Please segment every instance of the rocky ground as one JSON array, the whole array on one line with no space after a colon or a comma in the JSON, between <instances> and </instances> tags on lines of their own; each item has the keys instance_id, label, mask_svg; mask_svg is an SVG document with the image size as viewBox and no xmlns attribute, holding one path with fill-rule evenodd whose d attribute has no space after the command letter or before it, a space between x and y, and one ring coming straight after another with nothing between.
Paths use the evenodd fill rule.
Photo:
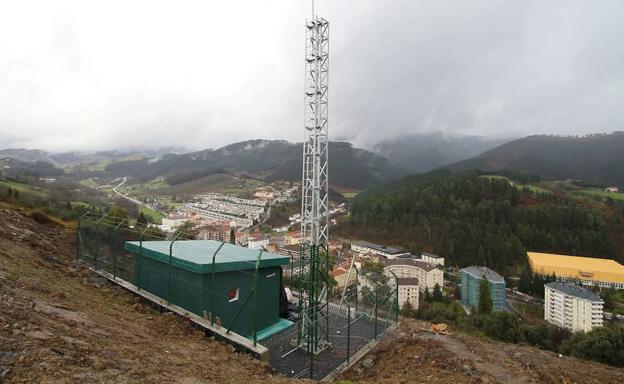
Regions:
<instances>
[{"instance_id":1,"label":"rocky ground","mask_svg":"<svg viewBox=\"0 0 624 384\"><path fill-rule=\"evenodd\" d=\"M40 225L23 214L0 207L0 383L173 383L223 383L260 382L283 383L292 381L275 374L267 365L245 354L237 353L227 344L211 340L185 320L167 312L163 313L133 295L95 275L74 261L73 232L53 224ZM403 320L399 329L384 339L366 356L336 379L348 382L383 383L624 383L624 370L566 357L528 347L488 341L464 334L435 335L428 331L430 325L416 320Z\"/></svg>"}]
</instances>

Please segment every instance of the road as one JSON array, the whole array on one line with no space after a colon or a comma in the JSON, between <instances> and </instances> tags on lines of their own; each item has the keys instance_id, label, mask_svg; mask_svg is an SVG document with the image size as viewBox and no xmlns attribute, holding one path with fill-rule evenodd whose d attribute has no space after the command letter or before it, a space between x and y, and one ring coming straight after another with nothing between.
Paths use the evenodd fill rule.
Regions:
<instances>
[{"instance_id":1,"label":"road","mask_svg":"<svg viewBox=\"0 0 624 384\"><path fill-rule=\"evenodd\" d=\"M258 223L258 225L266 223L266 222L270 217L272 206L276 203L277 199L277 197L269 202L269 206L267 210L267 212L263 220L262 221ZM271 186L270 185L268 186L275 194L275 189Z\"/></svg>"},{"instance_id":2,"label":"road","mask_svg":"<svg viewBox=\"0 0 624 384\"><path fill-rule=\"evenodd\" d=\"M138 200L132 198L118 191L118 188L122 186L126 183L127 179L127 177L123 177L123 180L111 190L115 193L121 197L138 205L144 205L143 203Z\"/></svg>"}]
</instances>

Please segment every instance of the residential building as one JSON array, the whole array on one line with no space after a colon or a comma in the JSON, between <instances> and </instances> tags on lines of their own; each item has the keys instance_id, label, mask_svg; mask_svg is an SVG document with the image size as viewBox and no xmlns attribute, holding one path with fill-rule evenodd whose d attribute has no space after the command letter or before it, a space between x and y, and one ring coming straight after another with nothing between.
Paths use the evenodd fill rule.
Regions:
<instances>
[{"instance_id":1,"label":"residential building","mask_svg":"<svg viewBox=\"0 0 624 384\"><path fill-rule=\"evenodd\" d=\"M162 226L172 228L176 228L181 226L188 221L192 219L193 218L189 215L181 214L171 214L166 217L162 217Z\"/></svg>"},{"instance_id":2,"label":"residential building","mask_svg":"<svg viewBox=\"0 0 624 384\"><path fill-rule=\"evenodd\" d=\"M425 252L421 252L421 260L428 263L441 266L444 267L444 264L445 258L429 253Z\"/></svg>"},{"instance_id":3,"label":"residential building","mask_svg":"<svg viewBox=\"0 0 624 384\"><path fill-rule=\"evenodd\" d=\"M409 255L409 252L405 252L402 248L381 245L365 241L356 241L351 244L351 249L356 252L361 254L372 253L382 256L388 259L394 259L400 256Z\"/></svg>"},{"instance_id":4,"label":"residential building","mask_svg":"<svg viewBox=\"0 0 624 384\"><path fill-rule=\"evenodd\" d=\"M269 238L261 235L258 235L254 236L249 236L247 240L247 247L250 249L265 249L265 251L269 243Z\"/></svg>"},{"instance_id":5,"label":"residential building","mask_svg":"<svg viewBox=\"0 0 624 384\"><path fill-rule=\"evenodd\" d=\"M601 287L620 289L624 289L624 265L610 259L584 257L532 252L527 252L528 259L531 270L535 274L552 276L554 274L558 280L570 282L577 282L589 286L593 286L597 285Z\"/></svg>"},{"instance_id":6,"label":"residential building","mask_svg":"<svg viewBox=\"0 0 624 384\"><path fill-rule=\"evenodd\" d=\"M505 293L506 284L504 278L494 271L486 267L474 266L464 268L460 271L461 277L461 304L468 307L478 308L480 296L480 283L485 276L489 283L490 295L492 299L492 309L496 311L501 311L505 310L506 304L506 291Z\"/></svg>"},{"instance_id":7,"label":"residential building","mask_svg":"<svg viewBox=\"0 0 624 384\"><path fill-rule=\"evenodd\" d=\"M611 193L617 193L619 192L619 188L617 187L607 187L605 190L606 192Z\"/></svg>"},{"instance_id":8,"label":"residential building","mask_svg":"<svg viewBox=\"0 0 624 384\"><path fill-rule=\"evenodd\" d=\"M357 278L355 270L352 270L351 273L349 271L351 266L350 262L346 262L334 268L329 274L334 278L337 283L337 288L342 289L346 286L355 283Z\"/></svg>"},{"instance_id":9,"label":"residential building","mask_svg":"<svg viewBox=\"0 0 624 384\"><path fill-rule=\"evenodd\" d=\"M296 245L300 244L301 240L301 233L298 231L292 231L284 235L284 243L287 245Z\"/></svg>"},{"instance_id":10,"label":"residential building","mask_svg":"<svg viewBox=\"0 0 624 384\"><path fill-rule=\"evenodd\" d=\"M403 308L405 302L409 301L414 310L419 308L419 296L420 292L418 279L414 278L399 278L398 281L399 286L398 289L398 298L399 308Z\"/></svg>"},{"instance_id":11,"label":"residential building","mask_svg":"<svg viewBox=\"0 0 624 384\"><path fill-rule=\"evenodd\" d=\"M227 225L206 225L198 228L196 239L199 240L214 240L224 242L230 242L230 238L231 228Z\"/></svg>"},{"instance_id":12,"label":"residential building","mask_svg":"<svg viewBox=\"0 0 624 384\"><path fill-rule=\"evenodd\" d=\"M441 289L444 284L444 274L442 270L438 268L433 264L427 263L421 260L412 258L398 258L394 259L384 260L384 274L388 277L392 279L395 275L399 278L418 278L420 291L424 292L427 288L431 293L437 283Z\"/></svg>"},{"instance_id":13,"label":"residential building","mask_svg":"<svg viewBox=\"0 0 624 384\"><path fill-rule=\"evenodd\" d=\"M545 285L545 292L544 315L545 320L560 327L565 328L573 332L587 332L596 327L601 327L603 324L603 302L597 294L586 288L572 283L556 281Z\"/></svg>"}]
</instances>

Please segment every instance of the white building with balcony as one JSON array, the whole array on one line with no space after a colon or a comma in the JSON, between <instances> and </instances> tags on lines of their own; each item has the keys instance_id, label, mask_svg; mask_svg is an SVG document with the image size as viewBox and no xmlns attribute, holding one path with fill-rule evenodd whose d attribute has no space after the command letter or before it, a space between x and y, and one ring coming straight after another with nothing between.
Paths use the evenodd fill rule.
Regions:
<instances>
[{"instance_id":1,"label":"white building with balcony","mask_svg":"<svg viewBox=\"0 0 624 384\"><path fill-rule=\"evenodd\" d=\"M545 285L545 293L544 314L545 320L560 327L565 328L573 332L587 332L596 327L601 327L603 324L603 300L594 292L584 287L570 283L555 281Z\"/></svg>"},{"instance_id":2,"label":"white building with balcony","mask_svg":"<svg viewBox=\"0 0 624 384\"><path fill-rule=\"evenodd\" d=\"M395 258L397 259L384 260L384 274L391 279L396 275L397 278L416 278L419 282L419 288L421 292L424 292L426 288L431 294L436 284L438 284L441 290L444 284L444 272L435 265L423 261L418 259L408 258Z\"/></svg>"}]
</instances>

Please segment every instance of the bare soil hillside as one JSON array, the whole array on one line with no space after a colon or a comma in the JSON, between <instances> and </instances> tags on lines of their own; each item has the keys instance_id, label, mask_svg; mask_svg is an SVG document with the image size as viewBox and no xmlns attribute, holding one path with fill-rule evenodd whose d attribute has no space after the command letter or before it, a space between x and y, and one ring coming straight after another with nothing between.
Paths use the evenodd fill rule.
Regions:
<instances>
[{"instance_id":1,"label":"bare soil hillside","mask_svg":"<svg viewBox=\"0 0 624 384\"><path fill-rule=\"evenodd\" d=\"M461 333L453 333L448 336L430 333L431 323L404 318L399 329L380 343L364 358L341 375L339 379L368 383L510 383L514 384L537 383L624 383L624 369L564 356L527 346L510 344L492 341Z\"/></svg>"},{"instance_id":2,"label":"bare soil hillside","mask_svg":"<svg viewBox=\"0 0 624 384\"><path fill-rule=\"evenodd\" d=\"M115 286L73 262L73 234L58 227L41 225L13 211L0 208L0 382L12 383L67 382L163 383L172 382L190 383L209 382L285 382L283 378L273 376L265 364L245 354L235 353L229 345L209 339L188 322L170 313L162 313L122 289Z\"/></svg>"}]
</instances>

